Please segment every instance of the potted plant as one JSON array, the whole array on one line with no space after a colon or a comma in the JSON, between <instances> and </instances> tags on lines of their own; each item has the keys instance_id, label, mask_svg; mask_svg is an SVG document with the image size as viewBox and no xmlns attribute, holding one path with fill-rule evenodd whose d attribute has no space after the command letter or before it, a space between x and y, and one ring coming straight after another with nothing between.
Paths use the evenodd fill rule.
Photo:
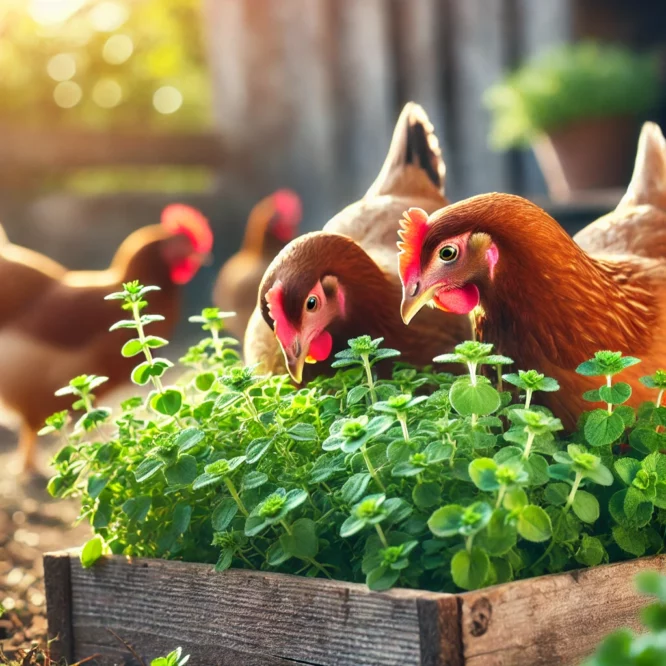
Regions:
<instances>
[{"instance_id":1,"label":"potted plant","mask_svg":"<svg viewBox=\"0 0 666 666\"><path fill-rule=\"evenodd\" d=\"M546 179L549 192L554 199L563 200L580 191L625 185L630 173L639 117L655 109L659 96L659 66L657 57L650 54L637 54L623 47L587 42L562 45L540 55L490 88L485 94L485 104L492 111L491 146L501 150L531 145Z\"/></svg>"},{"instance_id":2,"label":"potted plant","mask_svg":"<svg viewBox=\"0 0 666 666\"><path fill-rule=\"evenodd\" d=\"M64 438L48 488L54 496L82 499L81 518L89 521L97 534L78 553L47 554L45 565L49 627L62 657L79 660L97 652L100 664L117 663L116 633L150 659L176 639L197 663L247 665L301 663L331 666L486 663L484 654L515 666L577 664L607 632L629 623L641 602L630 581L643 568L664 568L663 544L666 477L662 408L648 402L637 412L626 404L632 389L621 381L623 370L640 361L606 350L580 366L579 373L598 377L600 388L585 395L595 409L582 416L580 430L564 438L560 421L538 404L540 393L559 390L557 382L533 370L506 373L512 359L492 353L492 344L464 342L435 362L460 367L461 375L396 363L399 353L366 336L350 340L348 349L338 353L334 377L320 378L297 391L284 376L262 377L241 363L223 329L224 313L210 308L194 319L207 335L180 360L185 372L174 386L166 384L173 364L155 354L168 341L148 334L156 315L146 313L152 288L130 283L112 296L128 315L113 327L136 329L136 338L124 344L122 355L138 357L132 380L154 388L148 398L129 398L116 415L96 404L92 391L102 378L82 375L65 388L84 415L70 425L66 412L53 415L45 429ZM666 385L666 372L642 378L659 404ZM376 365L395 363L389 380L376 377Z\"/></svg>"}]
</instances>

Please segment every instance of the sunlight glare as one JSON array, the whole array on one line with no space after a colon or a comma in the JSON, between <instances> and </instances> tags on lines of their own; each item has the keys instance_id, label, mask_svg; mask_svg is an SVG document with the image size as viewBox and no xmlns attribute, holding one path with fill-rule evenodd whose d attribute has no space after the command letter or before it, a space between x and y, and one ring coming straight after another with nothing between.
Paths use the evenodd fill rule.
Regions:
<instances>
[{"instance_id":1,"label":"sunlight glare","mask_svg":"<svg viewBox=\"0 0 666 666\"><path fill-rule=\"evenodd\" d=\"M99 80L95 85L92 92L93 101L100 107L108 109L115 107L122 101L122 89L119 83L115 79L107 78Z\"/></svg>"},{"instance_id":2,"label":"sunlight glare","mask_svg":"<svg viewBox=\"0 0 666 666\"><path fill-rule=\"evenodd\" d=\"M106 0L95 5L90 11L88 15L89 20L94 29L100 32L111 32L118 29L125 23L129 16L129 9L124 5L110 0Z\"/></svg>"},{"instance_id":3,"label":"sunlight glare","mask_svg":"<svg viewBox=\"0 0 666 666\"><path fill-rule=\"evenodd\" d=\"M70 81L64 81L57 85L54 90L53 95L55 103L60 107L66 109L76 106L82 100L82 89L77 83Z\"/></svg>"},{"instance_id":4,"label":"sunlight glare","mask_svg":"<svg viewBox=\"0 0 666 666\"><path fill-rule=\"evenodd\" d=\"M153 106L160 114L170 114L174 113L182 106L183 100L182 93L176 88L172 86L163 86L154 93L153 100Z\"/></svg>"},{"instance_id":5,"label":"sunlight glare","mask_svg":"<svg viewBox=\"0 0 666 666\"><path fill-rule=\"evenodd\" d=\"M65 21L69 18L85 4L86 0L31 0L29 7L29 13L33 20L41 25L46 26L56 25Z\"/></svg>"},{"instance_id":6,"label":"sunlight glare","mask_svg":"<svg viewBox=\"0 0 666 666\"><path fill-rule=\"evenodd\" d=\"M76 62L74 58L71 54L61 53L50 58L47 64L47 73L54 81L61 82L71 79L76 74Z\"/></svg>"},{"instance_id":7,"label":"sunlight glare","mask_svg":"<svg viewBox=\"0 0 666 666\"><path fill-rule=\"evenodd\" d=\"M128 35L122 34L110 36L104 45L102 55L106 62L113 65L120 65L129 59L133 53L134 47L133 41Z\"/></svg>"}]
</instances>

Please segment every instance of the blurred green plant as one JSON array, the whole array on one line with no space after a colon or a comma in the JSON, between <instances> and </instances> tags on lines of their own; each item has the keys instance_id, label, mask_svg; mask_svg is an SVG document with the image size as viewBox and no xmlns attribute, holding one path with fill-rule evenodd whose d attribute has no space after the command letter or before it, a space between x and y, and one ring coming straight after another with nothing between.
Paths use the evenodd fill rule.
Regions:
<instances>
[{"instance_id":1,"label":"blurred green plant","mask_svg":"<svg viewBox=\"0 0 666 666\"><path fill-rule=\"evenodd\" d=\"M55 127L126 128L177 130L198 128L210 123L210 94L206 68L199 0L5 0L0 5L0 123Z\"/></svg>"},{"instance_id":2,"label":"blurred green plant","mask_svg":"<svg viewBox=\"0 0 666 666\"><path fill-rule=\"evenodd\" d=\"M571 45L563 45L543 53L488 89L484 97L484 103L492 112L490 143L496 149L501 150L528 145L537 136L582 119L615 116L634 116L643 114L655 107L659 96L659 75L657 58L650 54L637 54L622 47L586 41Z\"/></svg>"},{"instance_id":3,"label":"blurred green plant","mask_svg":"<svg viewBox=\"0 0 666 666\"><path fill-rule=\"evenodd\" d=\"M666 662L666 577L655 571L646 571L636 576L636 586L639 592L653 598L654 602L643 609L641 613L641 622L647 633L636 634L628 629L621 629L607 636L592 657L583 664L583 666L663 666Z\"/></svg>"}]
</instances>

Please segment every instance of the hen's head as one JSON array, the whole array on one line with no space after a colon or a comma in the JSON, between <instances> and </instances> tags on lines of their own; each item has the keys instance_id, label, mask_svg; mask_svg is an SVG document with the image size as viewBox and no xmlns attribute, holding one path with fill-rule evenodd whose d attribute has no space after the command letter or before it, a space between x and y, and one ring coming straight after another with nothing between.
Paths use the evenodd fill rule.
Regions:
<instances>
[{"instance_id":1,"label":"hen's head","mask_svg":"<svg viewBox=\"0 0 666 666\"><path fill-rule=\"evenodd\" d=\"M290 189L280 189L269 196L271 213L268 228L269 233L285 244L291 241L295 237L302 218L302 204L298 195Z\"/></svg>"},{"instance_id":2,"label":"hen's head","mask_svg":"<svg viewBox=\"0 0 666 666\"><path fill-rule=\"evenodd\" d=\"M455 205L434 213L429 217L422 209L412 208L404 214L401 224L398 261L400 277L403 287L401 315L407 325L423 306L427 304L453 314L468 314L480 303L480 286L493 281L500 252L491 235L479 229L473 215L466 217L455 213L461 206ZM453 208L453 214L447 214Z\"/></svg>"},{"instance_id":3,"label":"hen's head","mask_svg":"<svg viewBox=\"0 0 666 666\"><path fill-rule=\"evenodd\" d=\"M161 218L161 227L167 234L165 239L161 242L160 251L169 268L171 280L176 284L185 284L192 279L209 256L213 246L213 235L206 217L196 209L183 204L171 204L164 209Z\"/></svg>"},{"instance_id":4,"label":"hen's head","mask_svg":"<svg viewBox=\"0 0 666 666\"><path fill-rule=\"evenodd\" d=\"M343 328L350 310L350 300L354 295L349 290L346 275L355 274L357 265L363 280L363 266L358 264L362 251L351 239L334 234L315 232L301 236L286 247L279 253L267 270L259 290L259 304L264 319L273 330L284 356L289 373L295 382L301 383L305 363L314 363L328 360L334 352L334 338Z\"/></svg>"}]
</instances>

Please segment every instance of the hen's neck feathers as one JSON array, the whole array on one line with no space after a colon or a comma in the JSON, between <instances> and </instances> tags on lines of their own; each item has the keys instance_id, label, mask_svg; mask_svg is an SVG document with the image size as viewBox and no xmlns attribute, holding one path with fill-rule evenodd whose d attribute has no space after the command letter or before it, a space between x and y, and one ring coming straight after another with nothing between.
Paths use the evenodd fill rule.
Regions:
<instances>
[{"instance_id":1,"label":"hen's neck feathers","mask_svg":"<svg viewBox=\"0 0 666 666\"><path fill-rule=\"evenodd\" d=\"M117 250L108 269L100 271L69 271L63 279L69 286L78 287L96 286L103 287L118 285L123 282L137 280L146 285L158 285L163 289L169 288L172 284L170 277L170 270L160 250L160 242L169 236L168 232L160 225L152 225L138 229L127 237Z\"/></svg>"},{"instance_id":2,"label":"hen's neck feathers","mask_svg":"<svg viewBox=\"0 0 666 666\"><path fill-rule=\"evenodd\" d=\"M268 227L275 212L271 197L257 203L250 213L247 223L242 245L242 251L258 256L263 254L265 244L269 242L268 235Z\"/></svg>"},{"instance_id":3,"label":"hen's neck feathers","mask_svg":"<svg viewBox=\"0 0 666 666\"><path fill-rule=\"evenodd\" d=\"M521 197L491 193L449 207L445 212L446 224L429 234L426 243L434 247L444 239L465 231L489 233L499 250L499 259L492 284L482 286L482 304L485 310L485 319L482 325L483 336L489 342L495 343L509 356L513 355L524 363L537 362L545 355L559 366L573 368L603 347L638 354L648 348L651 337L650 328L656 317L652 294L646 281L638 275L631 260L604 261L587 256L546 212Z\"/></svg>"},{"instance_id":4,"label":"hen's neck feathers","mask_svg":"<svg viewBox=\"0 0 666 666\"><path fill-rule=\"evenodd\" d=\"M357 243L345 236L331 233L315 232L298 237L276 260L279 264L268 268L261 290L261 300L264 317L271 326L271 321L267 311L265 296L267 289L279 279L285 286L284 310L292 320L298 321L307 290L312 289L318 280L327 275L336 276L345 294L346 317L335 321L329 329L340 349L346 347L348 339L365 334L386 337L386 344L418 336L418 332L405 327L400 317L401 288L397 280L390 278ZM302 285L302 290L294 290L291 286L297 284Z\"/></svg>"}]
</instances>

